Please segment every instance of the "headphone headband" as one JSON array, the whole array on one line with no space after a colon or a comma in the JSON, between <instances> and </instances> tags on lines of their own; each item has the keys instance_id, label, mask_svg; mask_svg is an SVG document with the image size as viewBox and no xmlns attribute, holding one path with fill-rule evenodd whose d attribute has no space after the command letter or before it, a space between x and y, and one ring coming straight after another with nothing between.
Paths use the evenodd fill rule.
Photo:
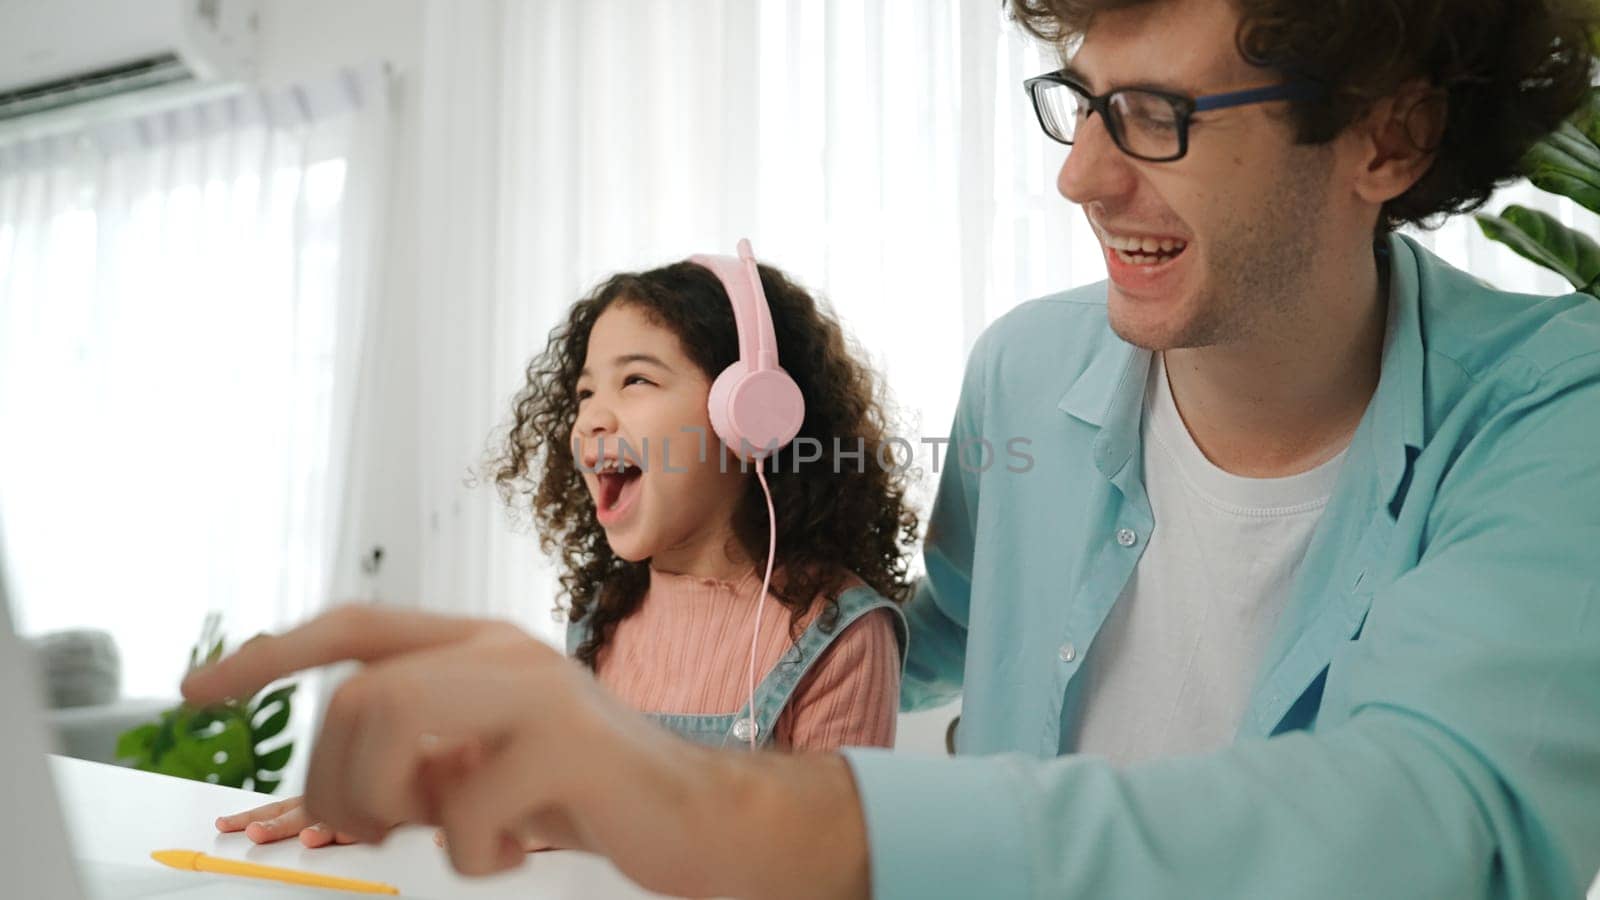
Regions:
<instances>
[{"instance_id":1,"label":"headphone headband","mask_svg":"<svg viewBox=\"0 0 1600 900\"><path fill-rule=\"evenodd\" d=\"M761 282L758 265L748 239L740 239L738 246L738 257L696 254L689 260L712 271L723 284L733 309L739 347L739 358L750 372L774 369L779 367L779 358L770 311Z\"/></svg>"},{"instance_id":2,"label":"headphone headband","mask_svg":"<svg viewBox=\"0 0 1600 900\"><path fill-rule=\"evenodd\" d=\"M789 443L800 430L804 417L804 400L798 385L780 366L770 310L761 284L758 265L748 240L740 239L737 257L695 255L689 260L711 270L723 284L733 309L741 357L715 378L708 395L709 420L724 445L743 458L760 459Z\"/></svg>"}]
</instances>

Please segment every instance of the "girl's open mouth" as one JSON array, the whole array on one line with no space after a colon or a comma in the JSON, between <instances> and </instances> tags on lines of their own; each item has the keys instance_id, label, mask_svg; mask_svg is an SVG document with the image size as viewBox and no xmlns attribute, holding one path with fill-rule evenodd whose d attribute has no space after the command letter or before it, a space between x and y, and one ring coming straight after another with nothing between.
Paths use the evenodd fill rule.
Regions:
<instances>
[{"instance_id":1,"label":"girl's open mouth","mask_svg":"<svg viewBox=\"0 0 1600 900\"><path fill-rule=\"evenodd\" d=\"M596 476L598 480L599 493L596 501L597 517L602 525L609 525L619 520L631 507L639 492L639 483L643 473L641 469L631 461L614 459L600 463Z\"/></svg>"}]
</instances>

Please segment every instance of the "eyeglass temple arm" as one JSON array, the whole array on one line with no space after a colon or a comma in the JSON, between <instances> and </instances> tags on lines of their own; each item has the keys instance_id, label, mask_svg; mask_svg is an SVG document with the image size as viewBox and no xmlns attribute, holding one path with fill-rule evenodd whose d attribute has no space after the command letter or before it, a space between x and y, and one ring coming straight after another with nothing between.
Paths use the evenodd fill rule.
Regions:
<instances>
[{"instance_id":1,"label":"eyeglass temple arm","mask_svg":"<svg viewBox=\"0 0 1600 900\"><path fill-rule=\"evenodd\" d=\"M1194 110L1198 112L1276 100L1292 100L1311 99L1324 93L1322 86L1314 82L1300 81L1199 97L1195 99Z\"/></svg>"}]
</instances>

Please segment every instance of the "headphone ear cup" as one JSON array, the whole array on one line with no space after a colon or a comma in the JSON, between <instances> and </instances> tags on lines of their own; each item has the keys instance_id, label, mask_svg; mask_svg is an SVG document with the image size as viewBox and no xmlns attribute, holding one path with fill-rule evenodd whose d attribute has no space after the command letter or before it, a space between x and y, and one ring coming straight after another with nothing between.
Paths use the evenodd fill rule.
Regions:
<instances>
[{"instance_id":1,"label":"headphone ear cup","mask_svg":"<svg viewBox=\"0 0 1600 900\"><path fill-rule=\"evenodd\" d=\"M740 445L739 435L730 416L730 398L734 389L747 373L747 367L743 361L736 361L721 372L713 382L708 399L708 414L714 432L721 441L736 453Z\"/></svg>"},{"instance_id":2,"label":"headphone ear cup","mask_svg":"<svg viewBox=\"0 0 1600 900\"><path fill-rule=\"evenodd\" d=\"M752 462L765 457L787 445L797 435L804 420L804 399L799 387L781 368L749 372L741 361L727 368L713 383L708 402L711 423L718 436L735 456Z\"/></svg>"}]
</instances>

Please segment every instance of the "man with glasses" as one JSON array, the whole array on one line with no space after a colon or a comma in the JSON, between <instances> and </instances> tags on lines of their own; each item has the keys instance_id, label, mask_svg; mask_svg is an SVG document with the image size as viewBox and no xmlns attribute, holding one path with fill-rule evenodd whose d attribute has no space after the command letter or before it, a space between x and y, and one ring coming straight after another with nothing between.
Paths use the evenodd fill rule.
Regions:
<instances>
[{"instance_id":1,"label":"man with glasses","mask_svg":"<svg viewBox=\"0 0 1600 900\"><path fill-rule=\"evenodd\" d=\"M957 759L917 759L866 751L819 757L750 756L686 746L647 726L599 692L580 669L507 627L351 609L251 645L186 686L196 700L243 692L297 667L350 657L376 661L334 698L307 785L312 816L369 839L399 820L443 823L457 867L479 873L517 864L527 835L606 854L643 885L671 893L774 897L1577 897L1600 865L1600 305L1581 296L1542 298L1499 293L1442 263L1394 229L1480 204L1529 144L1576 107L1590 79L1588 4L1513 0L1101 0L1012 0L1022 25L1062 48L1066 66L1025 85L1046 135L1070 146L1058 182L1103 243L1110 282L1024 304L983 335L969 363L951 443L1030 441L1030 471L945 466L926 543L927 576L907 611L913 627L904 699L908 708L963 697Z\"/></svg>"}]
</instances>

